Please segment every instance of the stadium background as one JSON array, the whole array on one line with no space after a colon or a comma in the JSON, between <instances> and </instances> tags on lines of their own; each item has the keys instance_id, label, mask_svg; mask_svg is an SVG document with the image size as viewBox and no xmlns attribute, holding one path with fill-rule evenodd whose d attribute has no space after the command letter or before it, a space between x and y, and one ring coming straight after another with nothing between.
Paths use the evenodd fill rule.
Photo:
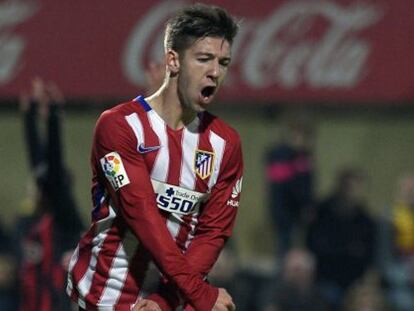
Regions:
<instances>
[{"instance_id":1,"label":"stadium background","mask_svg":"<svg viewBox=\"0 0 414 311\"><path fill-rule=\"evenodd\" d=\"M398 176L405 172L414 171L414 105L414 37L414 5L408 0L384 1L260 1L252 11L250 1L221 1L208 1L222 5L241 18L245 31L235 49L235 62L229 80L213 109L241 133L245 158L245 174L242 200L234 238L243 259L248 261L259 254L270 255L273 250L273 236L267 216L263 153L278 138L283 114L287 111L310 114L316 127L316 192L321 196L330 190L335 172L344 165L352 164L365 169L369 175L368 201L372 212L378 214L392 202ZM75 188L85 222L89 221L90 193L89 151L94 122L104 108L144 91L143 69L148 61L160 55L159 32L168 13L188 2L182 1L104 1L70 1L35 0L29 1L5 1L0 4L0 158L1 168L0 189L2 224L11 226L16 216L25 211L24 201L27 196L27 182L30 178L17 100L19 92L28 86L31 78L36 75L56 82L67 97L65 124L65 155L76 181ZM355 27L344 26L340 19L352 20ZM297 55L292 60L286 55Z\"/></svg>"}]
</instances>

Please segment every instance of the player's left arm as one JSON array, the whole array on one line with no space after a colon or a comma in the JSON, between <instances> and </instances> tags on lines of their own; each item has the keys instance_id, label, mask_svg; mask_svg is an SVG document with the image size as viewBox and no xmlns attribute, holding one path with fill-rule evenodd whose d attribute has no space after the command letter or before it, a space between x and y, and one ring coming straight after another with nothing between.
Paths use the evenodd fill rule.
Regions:
<instances>
[{"instance_id":1,"label":"player's left arm","mask_svg":"<svg viewBox=\"0 0 414 311\"><path fill-rule=\"evenodd\" d=\"M235 145L229 147L222 162L223 164L217 183L213 188L209 199L206 203L202 210L196 230L195 236L186 253L188 260L201 275L206 276L216 261L226 241L232 234L240 199L242 185L243 167L242 155L240 142L238 140Z\"/></svg>"},{"instance_id":2,"label":"player's left arm","mask_svg":"<svg viewBox=\"0 0 414 311\"><path fill-rule=\"evenodd\" d=\"M223 165L220 170L220 174L216 184L213 188L209 199L203 207L195 233L193 240L185 253L187 260L194 270L204 277L206 277L215 263L228 238L231 236L235 221L239 203L242 185L243 165L242 154L240 140L238 139L235 144L229 145L224 154ZM149 296L148 299L154 300L161 306L162 310L173 310L178 301L172 292L172 287L167 284L162 284L158 292Z\"/></svg>"}]
</instances>

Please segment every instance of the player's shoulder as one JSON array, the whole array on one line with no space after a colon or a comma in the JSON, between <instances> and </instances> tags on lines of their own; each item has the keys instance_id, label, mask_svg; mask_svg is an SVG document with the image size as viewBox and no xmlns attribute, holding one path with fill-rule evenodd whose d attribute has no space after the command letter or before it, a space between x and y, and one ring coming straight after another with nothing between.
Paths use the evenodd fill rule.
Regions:
<instances>
[{"instance_id":1,"label":"player's shoulder","mask_svg":"<svg viewBox=\"0 0 414 311\"><path fill-rule=\"evenodd\" d=\"M126 117L134 113L138 115L145 113L145 109L137 102L137 99L133 99L128 101L122 102L102 112L98 120L98 124L115 124L124 123Z\"/></svg>"},{"instance_id":2,"label":"player's shoulder","mask_svg":"<svg viewBox=\"0 0 414 311\"><path fill-rule=\"evenodd\" d=\"M202 116L202 126L204 130L208 130L212 131L217 135L221 137L226 141L233 144L240 144L240 136L236 129L235 129L221 118L209 112L204 112Z\"/></svg>"}]
</instances>

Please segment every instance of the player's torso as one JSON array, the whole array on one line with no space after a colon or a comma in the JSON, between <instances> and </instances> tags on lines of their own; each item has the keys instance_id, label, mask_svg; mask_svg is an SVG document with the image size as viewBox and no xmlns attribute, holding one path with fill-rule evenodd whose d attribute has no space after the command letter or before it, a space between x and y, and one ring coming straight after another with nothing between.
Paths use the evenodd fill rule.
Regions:
<instances>
[{"instance_id":1,"label":"player's torso","mask_svg":"<svg viewBox=\"0 0 414 311\"><path fill-rule=\"evenodd\" d=\"M185 251L191 243L203 214L203 208L222 172L230 137L228 127L208 114L196 117L190 124L179 130L170 129L156 112L150 108L146 102L138 99L112 110L117 120L122 119L115 125L125 127L122 132L132 136L127 141L132 142L128 147L128 158L139 157L145 164L147 173L143 172L142 178L150 178L156 197L156 206L165 219L168 230L181 250ZM70 276L68 280L68 293L76 299L77 295L92 304L109 305L115 301L120 304L133 302L145 282L145 262L149 259L139 240L135 237L125 224L114 199L110 197L108 187L114 186L107 184L100 161L100 157L96 157L94 148L92 160L94 171L93 195L94 199L93 224L88 232L83 238L72 259L70 267ZM96 292L91 292L92 287Z\"/></svg>"},{"instance_id":2,"label":"player's torso","mask_svg":"<svg viewBox=\"0 0 414 311\"><path fill-rule=\"evenodd\" d=\"M169 127L154 110L150 109L142 98L137 98L136 105L143 105L145 112L134 112L125 116L126 121L137 141L136 156L142 156L147 167L156 196L157 204L166 218L168 229L182 249L186 248L190 241L203 205L208 199L209 193L217 181L225 149L226 142L223 137L203 122L207 121L199 114L191 123L179 130L174 130Z\"/></svg>"}]
</instances>

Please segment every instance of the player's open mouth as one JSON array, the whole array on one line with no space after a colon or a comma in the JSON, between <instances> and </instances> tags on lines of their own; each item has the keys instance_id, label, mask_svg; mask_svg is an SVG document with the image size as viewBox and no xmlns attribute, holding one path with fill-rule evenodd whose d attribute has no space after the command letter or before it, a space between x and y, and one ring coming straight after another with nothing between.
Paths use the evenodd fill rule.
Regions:
<instances>
[{"instance_id":1,"label":"player's open mouth","mask_svg":"<svg viewBox=\"0 0 414 311\"><path fill-rule=\"evenodd\" d=\"M204 101L207 102L211 100L215 92L216 88L216 86L205 86L201 91L201 96Z\"/></svg>"}]
</instances>

